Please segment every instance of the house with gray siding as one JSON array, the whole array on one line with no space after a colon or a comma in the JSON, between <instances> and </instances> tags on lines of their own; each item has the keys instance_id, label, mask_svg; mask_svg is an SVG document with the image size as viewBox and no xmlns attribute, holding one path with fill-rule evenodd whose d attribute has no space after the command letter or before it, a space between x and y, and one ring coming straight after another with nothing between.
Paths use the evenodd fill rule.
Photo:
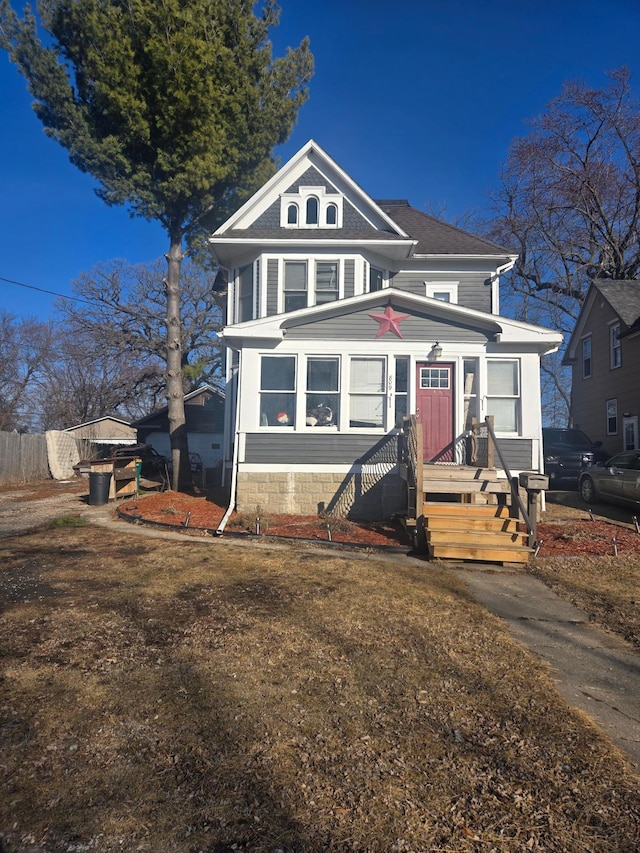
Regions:
<instances>
[{"instance_id":1,"label":"house with gray siding","mask_svg":"<svg viewBox=\"0 0 640 853\"><path fill-rule=\"evenodd\" d=\"M583 430L594 441L601 441L605 449L612 455L625 450L635 450L639 448L638 420L640 415L640 281L596 280L591 283L567 347L564 363L571 366L572 377L571 417L573 426Z\"/></svg>"},{"instance_id":2,"label":"house with gray siding","mask_svg":"<svg viewBox=\"0 0 640 853\"><path fill-rule=\"evenodd\" d=\"M347 515L383 519L406 507L406 495L399 464L398 445L403 418L413 414L422 425L425 463L455 462L452 451L467 433L473 420L493 416L498 441L512 473L542 470L539 364L541 356L558 348L560 333L500 316L499 277L512 267L517 257L505 249L419 211L403 199L373 200L315 141L310 141L210 237L211 250L224 273L218 279L226 295L226 323L220 337L226 349L227 382L224 451L225 474L241 512L261 507L280 512L315 513L322 509Z\"/></svg>"}]
</instances>

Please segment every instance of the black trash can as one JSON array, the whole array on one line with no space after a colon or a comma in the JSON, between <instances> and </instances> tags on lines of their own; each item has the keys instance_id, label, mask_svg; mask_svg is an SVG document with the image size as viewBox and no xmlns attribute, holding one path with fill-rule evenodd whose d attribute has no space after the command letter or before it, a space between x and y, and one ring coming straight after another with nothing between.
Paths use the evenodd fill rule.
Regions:
<instances>
[{"instance_id":1,"label":"black trash can","mask_svg":"<svg viewBox=\"0 0 640 853\"><path fill-rule=\"evenodd\" d=\"M104 505L108 503L111 478L112 472L98 472L90 471L89 476L89 505L94 506Z\"/></svg>"}]
</instances>

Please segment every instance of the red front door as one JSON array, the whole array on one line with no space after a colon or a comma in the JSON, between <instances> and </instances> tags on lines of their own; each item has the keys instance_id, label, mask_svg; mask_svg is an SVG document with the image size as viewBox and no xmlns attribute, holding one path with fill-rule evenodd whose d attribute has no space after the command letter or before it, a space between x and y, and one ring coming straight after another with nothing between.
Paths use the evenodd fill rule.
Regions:
<instances>
[{"instance_id":1,"label":"red front door","mask_svg":"<svg viewBox=\"0 0 640 853\"><path fill-rule=\"evenodd\" d=\"M448 461L452 460L453 426L453 364L436 362L417 363L416 392L416 420L422 424L424 453L423 458L424 462L435 461Z\"/></svg>"}]
</instances>

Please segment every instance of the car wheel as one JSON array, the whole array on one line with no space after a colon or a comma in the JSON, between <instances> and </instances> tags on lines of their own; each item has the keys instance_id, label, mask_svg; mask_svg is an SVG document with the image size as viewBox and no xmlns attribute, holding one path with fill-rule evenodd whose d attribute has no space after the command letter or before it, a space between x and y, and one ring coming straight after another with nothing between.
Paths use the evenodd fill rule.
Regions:
<instances>
[{"instance_id":1,"label":"car wheel","mask_svg":"<svg viewBox=\"0 0 640 853\"><path fill-rule=\"evenodd\" d=\"M582 499L587 503L592 503L597 502L598 497L592 478L589 476L584 476L580 482L580 491Z\"/></svg>"}]
</instances>

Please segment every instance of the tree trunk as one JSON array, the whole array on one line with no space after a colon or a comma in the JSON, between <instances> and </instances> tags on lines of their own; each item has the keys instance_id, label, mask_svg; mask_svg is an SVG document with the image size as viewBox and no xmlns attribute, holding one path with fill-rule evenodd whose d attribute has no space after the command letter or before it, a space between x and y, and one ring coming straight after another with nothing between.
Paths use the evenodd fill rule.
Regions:
<instances>
[{"instance_id":1,"label":"tree trunk","mask_svg":"<svg viewBox=\"0 0 640 853\"><path fill-rule=\"evenodd\" d=\"M165 283L167 298L167 321L166 325L167 345L167 367L166 378L169 428L172 462L172 488L177 491L185 491L191 484L187 434L184 405L184 395L182 379L181 308L181 286L180 281L181 263L183 258L181 237L171 234L170 249L166 256L168 269Z\"/></svg>"}]
</instances>

